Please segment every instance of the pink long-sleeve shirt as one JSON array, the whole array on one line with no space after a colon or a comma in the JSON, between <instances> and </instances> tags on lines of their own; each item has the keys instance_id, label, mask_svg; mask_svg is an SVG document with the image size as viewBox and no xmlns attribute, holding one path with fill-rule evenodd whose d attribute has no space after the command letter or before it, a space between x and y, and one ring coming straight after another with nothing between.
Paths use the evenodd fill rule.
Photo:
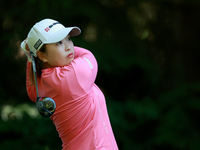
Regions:
<instances>
[{"instance_id":1,"label":"pink long-sleeve shirt","mask_svg":"<svg viewBox=\"0 0 200 150\"><path fill-rule=\"evenodd\" d=\"M97 63L95 58L91 52L85 49L78 47L74 47L75 53L75 58L69 65L62 67L49 68L42 70L41 78L38 79L39 97L49 97L55 100L56 106L56 110L51 118L57 130L62 141L63 150L118 150L115 138L113 133L108 115L105 99L103 94L95 83L97 72ZM27 62L27 76L26 81L27 91L29 96L32 101L36 102L36 91L35 86L30 84L29 75L29 71L31 68L31 63Z\"/></svg>"}]
</instances>

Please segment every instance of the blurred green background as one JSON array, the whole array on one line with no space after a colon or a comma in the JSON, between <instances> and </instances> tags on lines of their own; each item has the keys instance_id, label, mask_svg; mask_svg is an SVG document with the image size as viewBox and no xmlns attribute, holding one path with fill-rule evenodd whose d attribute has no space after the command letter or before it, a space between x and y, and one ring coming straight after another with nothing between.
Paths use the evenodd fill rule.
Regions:
<instances>
[{"instance_id":1,"label":"blurred green background","mask_svg":"<svg viewBox=\"0 0 200 150\"><path fill-rule=\"evenodd\" d=\"M106 96L108 111L115 136L120 150L200 150L200 144L200 72L199 67L200 63L199 59L200 53L199 48L200 34L200 0L194 0L84 0L0 0L0 49L0 62L1 66L0 81L0 150L60 150L62 144L57 132L51 120L43 118L37 113L34 103L30 101L27 95L25 83L26 62L26 58L20 50L20 42L25 39L31 27L37 22L45 18L51 18L59 21L66 26L78 26L83 30L80 36L72 38L74 45L83 47L92 51L98 62L99 68L96 83L102 90Z\"/></svg>"}]
</instances>

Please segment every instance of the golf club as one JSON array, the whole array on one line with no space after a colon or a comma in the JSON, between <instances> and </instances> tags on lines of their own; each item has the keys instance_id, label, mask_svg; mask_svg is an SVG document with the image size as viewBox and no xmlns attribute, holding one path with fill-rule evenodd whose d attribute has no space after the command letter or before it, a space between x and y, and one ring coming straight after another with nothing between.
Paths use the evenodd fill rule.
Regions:
<instances>
[{"instance_id":1,"label":"golf club","mask_svg":"<svg viewBox=\"0 0 200 150\"><path fill-rule=\"evenodd\" d=\"M35 60L32 52L31 51L31 56L32 60L33 70L35 82L36 92L37 96L36 101L36 107L40 114L44 117L50 117L55 112L56 106L55 102L52 98L48 97L39 97L38 93L38 89L37 80L36 71Z\"/></svg>"}]
</instances>

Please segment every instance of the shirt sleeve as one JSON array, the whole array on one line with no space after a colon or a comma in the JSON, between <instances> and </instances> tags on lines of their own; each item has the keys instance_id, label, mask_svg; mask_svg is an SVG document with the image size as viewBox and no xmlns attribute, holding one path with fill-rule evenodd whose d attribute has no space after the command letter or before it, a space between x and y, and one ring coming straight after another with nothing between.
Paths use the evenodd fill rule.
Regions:
<instances>
[{"instance_id":1,"label":"shirt sleeve","mask_svg":"<svg viewBox=\"0 0 200 150\"><path fill-rule=\"evenodd\" d=\"M95 81L97 73L97 62L93 54L89 51L85 49L79 47L75 47L75 59L72 63L73 69L74 67L74 72L77 77L77 80L80 86L86 91L90 90Z\"/></svg>"}]
</instances>

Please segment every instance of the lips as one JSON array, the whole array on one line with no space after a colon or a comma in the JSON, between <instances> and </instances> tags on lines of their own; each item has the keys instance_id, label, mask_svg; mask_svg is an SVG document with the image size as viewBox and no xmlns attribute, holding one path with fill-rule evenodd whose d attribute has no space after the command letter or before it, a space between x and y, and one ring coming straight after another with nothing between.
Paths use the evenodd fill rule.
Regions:
<instances>
[{"instance_id":1,"label":"lips","mask_svg":"<svg viewBox=\"0 0 200 150\"><path fill-rule=\"evenodd\" d=\"M72 58L73 58L73 53L71 53L67 55L67 57Z\"/></svg>"}]
</instances>

